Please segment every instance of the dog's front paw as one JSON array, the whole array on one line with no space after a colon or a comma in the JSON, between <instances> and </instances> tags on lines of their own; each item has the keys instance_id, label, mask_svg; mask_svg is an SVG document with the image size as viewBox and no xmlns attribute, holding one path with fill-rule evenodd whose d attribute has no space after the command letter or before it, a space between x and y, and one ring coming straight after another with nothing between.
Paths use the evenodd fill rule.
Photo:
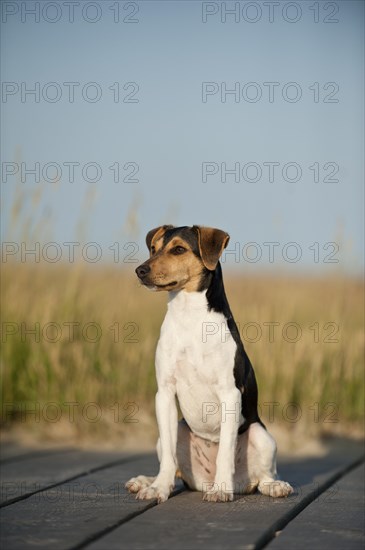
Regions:
<instances>
[{"instance_id":1,"label":"dog's front paw","mask_svg":"<svg viewBox=\"0 0 365 550\"><path fill-rule=\"evenodd\" d=\"M231 492L226 491L222 490L215 489L211 491L204 492L202 497L204 501L213 502L224 502L233 501L234 496L233 491Z\"/></svg>"},{"instance_id":2,"label":"dog's front paw","mask_svg":"<svg viewBox=\"0 0 365 550\"><path fill-rule=\"evenodd\" d=\"M174 486L169 486L153 485L153 484L148 487L142 489L136 494L136 499L144 500L153 499L157 499L158 503L165 502L168 498Z\"/></svg>"},{"instance_id":3,"label":"dog's front paw","mask_svg":"<svg viewBox=\"0 0 365 550\"><path fill-rule=\"evenodd\" d=\"M141 476L134 477L125 483L125 488L131 493L138 493L140 490L150 486L153 482L155 479L155 477L140 475Z\"/></svg>"}]
</instances>

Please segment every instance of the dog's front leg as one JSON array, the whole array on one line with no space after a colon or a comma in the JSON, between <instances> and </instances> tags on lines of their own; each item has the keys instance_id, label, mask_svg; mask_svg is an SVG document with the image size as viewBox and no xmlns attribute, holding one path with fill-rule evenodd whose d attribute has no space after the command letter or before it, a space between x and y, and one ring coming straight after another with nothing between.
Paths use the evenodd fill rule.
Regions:
<instances>
[{"instance_id":1,"label":"dog's front leg","mask_svg":"<svg viewBox=\"0 0 365 550\"><path fill-rule=\"evenodd\" d=\"M237 388L220 396L221 398L220 408L221 412L221 424L219 446L216 462L216 473L214 483L207 486L203 496L203 500L218 502L232 501L234 496L234 487L233 480L235 469L235 457L238 429L240 421L241 401L241 393Z\"/></svg>"},{"instance_id":2,"label":"dog's front leg","mask_svg":"<svg viewBox=\"0 0 365 550\"><path fill-rule=\"evenodd\" d=\"M152 484L148 487L143 489L137 494L137 498L144 499L157 498L159 503L167 500L174 486L175 475L177 464L176 455L177 433L178 426L177 411L175 399L175 388L171 385L166 385L158 389L156 396L156 412L158 425L160 436L160 469L158 475Z\"/></svg>"}]
</instances>

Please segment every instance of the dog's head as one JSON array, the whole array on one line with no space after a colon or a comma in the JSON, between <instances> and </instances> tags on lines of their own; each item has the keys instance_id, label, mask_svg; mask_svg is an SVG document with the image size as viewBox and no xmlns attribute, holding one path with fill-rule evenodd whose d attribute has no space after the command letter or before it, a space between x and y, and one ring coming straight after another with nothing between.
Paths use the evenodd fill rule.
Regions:
<instances>
[{"instance_id":1,"label":"dog's head","mask_svg":"<svg viewBox=\"0 0 365 550\"><path fill-rule=\"evenodd\" d=\"M164 225L149 231L146 237L146 243L150 253L150 258L136 269L137 275L142 283L149 288L160 291L181 290L194 291L199 289L203 277L209 272L215 270L222 252L229 242L229 234L219 229L196 226L175 227L171 225Z\"/></svg>"}]
</instances>

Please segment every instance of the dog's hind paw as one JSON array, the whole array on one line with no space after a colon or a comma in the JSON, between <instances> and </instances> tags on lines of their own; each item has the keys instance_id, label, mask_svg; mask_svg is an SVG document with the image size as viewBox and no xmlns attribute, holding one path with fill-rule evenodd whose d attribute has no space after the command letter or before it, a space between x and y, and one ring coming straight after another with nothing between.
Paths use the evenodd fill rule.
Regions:
<instances>
[{"instance_id":1,"label":"dog's hind paw","mask_svg":"<svg viewBox=\"0 0 365 550\"><path fill-rule=\"evenodd\" d=\"M155 477L140 475L141 476L134 477L125 483L125 488L131 493L137 493L143 489L144 489L148 487L154 482L155 478Z\"/></svg>"},{"instance_id":2,"label":"dog's hind paw","mask_svg":"<svg viewBox=\"0 0 365 550\"><path fill-rule=\"evenodd\" d=\"M260 482L258 486L258 490L264 495L269 496L274 498L287 497L294 492L294 491L290 484L287 482L279 480L274 480L270 481L264 481Z\"/></svg>"}]
</instances>

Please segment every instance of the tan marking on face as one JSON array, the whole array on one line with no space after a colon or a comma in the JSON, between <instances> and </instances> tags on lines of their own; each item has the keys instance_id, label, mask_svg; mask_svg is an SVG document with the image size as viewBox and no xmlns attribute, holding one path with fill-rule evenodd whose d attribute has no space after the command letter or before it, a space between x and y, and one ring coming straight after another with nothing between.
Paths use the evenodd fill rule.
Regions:
<instances>
[{"instance_id":1,"label":"tan marking on face","mask_svg":"<svg viewBox=\"0 0 365 550\"><path fill-rule=\"evenodd\" d=\"M177 236L173 238L164 246L163 243L163 238L165 231L161 232L159 230L152 239L150 251L150 259L146 262L149 266L151 270L148 279L148 283L156 286L156 290L179 290L183 288L188 291L194 291L198 289L201 274L204 267L202 262L193 252L189 244L183 239ZM174 254L173 251L178 246L184 248L185 252L181 254ZM177 283L170 286L168 283ZM168 285L160 288L159 285Z\"/></svg>"},{"instance_id":2,"label":"tan marking on face","mask_svg":"<svg viewBox=\"0 0 365 550\"><path fill-rule=\"evenodd\" d=\"M157 250L161 248L163 244L163 237L165 233L166 229L164 227L160 227L157 231L153 237L151 241L151 253L152 255L152 250Z\"/></svg>"},{"instance_id":3,"label":"tan marking on face","mask_svg":"<svg viewBox=\"0 0 365 550\"><path fill-rule=\"evenodd\" d=\"M153 240L151 245L150 256L151 257L157 252L162 249L163 245L163 234L161 237Z\"/></svg>"}]
</instances>

